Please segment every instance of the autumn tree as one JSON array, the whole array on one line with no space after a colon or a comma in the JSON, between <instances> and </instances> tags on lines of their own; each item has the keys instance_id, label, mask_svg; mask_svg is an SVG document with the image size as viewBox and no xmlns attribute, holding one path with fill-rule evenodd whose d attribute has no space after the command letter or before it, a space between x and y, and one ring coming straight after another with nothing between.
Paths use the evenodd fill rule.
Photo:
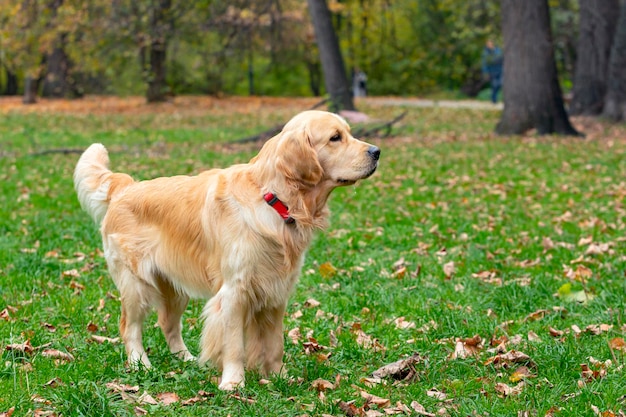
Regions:
<instances>
[{"instance_id":1,"label":"autumn tree","mask_svg":"<svg viewBox=\"0 0 626 417\"><path fill-rule=\"evenodd\" d=\"M347 77L345 66L338 39L332 24L331 15L325 0L307 0L309 11L314 28L317 41L326 88L331 100L331 108L334 111L347 110L355 110L349 81Z\"/></svg>"},{"instance_id":2,"label":"autumn tree","mask_svg":"<svg viewBox=\"0 0 626 417\"><path fill-rule=\"evenodd\" d=\"M578 135L569 120L565 110L555 62L551 32L549 10L547 0L502 0L502 29L504 40L504 71L503 86L505 107L496 129L498 134L520 134L535 127L540 135L554 133L568 135Z\"/></svg>"},{"instance_id":3,"label":"autumn tree","mask_svg":"<svg viewBox=\"0 0 626 417\"><path fill-rule=\"evenodd\" d=\"M580 13L579 34L577 50L577 58L574 80L573 97L569 108L570 114L577 114L596 115L602 112L607 91L607 81L610 55L619 13L619 0L580 0Z\"/></svg>"},{"instance_id":4,"label":"autumn tree","mask_svg":"<svg viewBox=\"0 0 626 417\"><path fill-rule=\"evenodd\" d=\"M608 118L614 121L621 121L626 120L626 17L626 1L622 0L620 10L619 18L610 57L607 84L608 89L603 114Z\"/></svg>"}]
</instances>

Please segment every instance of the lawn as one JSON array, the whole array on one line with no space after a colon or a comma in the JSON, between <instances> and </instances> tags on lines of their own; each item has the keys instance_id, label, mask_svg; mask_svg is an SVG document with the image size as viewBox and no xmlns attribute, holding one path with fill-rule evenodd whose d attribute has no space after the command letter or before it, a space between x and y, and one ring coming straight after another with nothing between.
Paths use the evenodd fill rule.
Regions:
<instances>
[{"instance_id":1,"label":"lawn","mask_svg":"<svg viewBox=\"0 0 626 417\"><path fill-rule=\"evenodd\" d=\"M381 122L407 110L407 114L395 127L392 137L370 140L383 149L378 173L357 185L336 190L331 197L331 228L316 235L285 318L287 377L247 375L246 387L233 394L217 390L218 371L181 361L169 354L154 314L147 322L144 341L155 368L133 372L126 367L124 347L118 340L119 295L107 273L96 226L80 208L73 190L72 172L79 155L73 151L98 141L109 147L113 170L126 172L138 179L190 173L249 160L260 145L228 143L269 128L314 104L316 100L177 98L175 102L149 108L136 99L91 98L83 102L44 102L32 108L0 100L0 415L295 416L380 416L384 415L501 416L615 416L626 410L625 344L626 216L626 126L612 126L590 119L574 119L577 126L588 134L586 139L529 136L500 138L491 134L500 112L485 110L385 106L373 98L359 103L359 108ZM197 353L203 300L193 300L184 317L184 337L193 353ZM384 366L405 359L395 370Z\"/></svg>"}]
</instances>

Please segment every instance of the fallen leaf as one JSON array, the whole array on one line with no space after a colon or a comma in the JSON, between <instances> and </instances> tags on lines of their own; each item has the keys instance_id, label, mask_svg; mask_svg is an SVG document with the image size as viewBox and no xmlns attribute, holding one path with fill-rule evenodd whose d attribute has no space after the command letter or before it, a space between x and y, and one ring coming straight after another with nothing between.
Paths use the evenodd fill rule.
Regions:
<instances>
[{"instance_id":1,"label":"fallen leaf","mask_svg":"<svg viewBox=\"0 0 626 417\"><path fill-rule=\"evenodd\" d=\"M140 390L138 385L131 386L131 385L124 384L120 384L116 382L110 382L105 384L105 387L114 392L120 393L123 392L127 392L136 393Z\"/></svg>"},{"instance_id":2,"label":"fallen leaf","mask_svg":"<svg viewBox=\"0 0 626 417\"><path fill-rule=\"evenodd\" d=\"M361 408L356 407L353 400L349 402L339 401L338 406L346 415L348 417L364 417L365 415L365 411Z\"/></svg>"},{"instance_id":3,"label":"fallen leaf","mask_svg":"<svg viewBox=\"0 0 626 417\"><path fill-rule=\"evenodd\" d=\"M437 388L431 388L433 389L429 390L426 392L427 396L434 398L438 400L443 401L447 399L447 395L444 393L436 389Z\"/></svg>"},{"instance_id":4,"label":"fallen leaf","mask_svg":"<svg viewBox=\"0 0 626 417\"><path fill-rule=\"evenodd\" d=\"M509 368L513 364L525 364L532 367L536 367L536 364L532 361L528 355L522 352L515 350L511 350L508 352L503 354L499 354L495 356L488 359L484 364L485 366L492 365L497 368Z\"/></svg>"},{"instance_id":5,"label":"fallen leaf","mask_svg":"<svg viewBox=\"0 0 626 417\"><path fill-rule=\"evenodd\" d=\"M496 383L495 388L496 391L506 397L516 395L520 395L525 385L525 381L520 381L516 386L512 387L504 383Z\"/></svg>"},{"instance_id":6,"label":"fallen leaf","mask_svg":"<svg viewBox=\"0 0 626 417\"><path fill-rule=\"evenodd\" d=\"M302 335L299 328L297 327L288 332L288 336L292 343L297 345L302 338Z\"/></svg>"},{"instance_id":7,"label":"fallen leaf","mask_svg":"<svg viewBox=\"0 0 626 417\"><path fill-rule=\"evenodd\" d=\"M168 392L163 392L165 393L160 393L156 395L156 399L162 404L166 406L180 401L179 397L176 393Z\"/></svg>"},{"instance_id":8,"label":"fallen leaf","mask_svg":"<svg viewBox=\"0 0 626 417\"><path fill-rule=\"evenodd\" d=\"M303 307L306 308L312 308L320 306L321 304L320 302L312 298L310 298L304 303Z\"/></svg>"},{"instance_id":9,"label":"fallen leaf","mask_svg":"<svg viewBox=\"0 0 626 417\"><path fill-rule=\"evenodd\" d=\"M0 413L0 417L11 417L15 410L15 409L16 408L12 407L5 412Z\"/></svg>"},{"instance_id":10,"label":"fallen leaf","mask_svg":"<svg viewBox=\"0 0 626 417\"><path fill-rule=\"evenodd\" d=\"M101 344L107 342L113 344L117 344L121 341L119 337L112 338L103 336L95 335L91 335L91 339Z\"/></svg>"},{"instance_id":11,"label":"fallen leaf","mask_svg":"<svg viewBox=\"0 0 626 417\"><path fill-rule=\"evenodd\" d=\"M329 262L325 262L319 266L319 271L322 277L325 278L331 278L336 275L337 271L337 269Z\"/></svg>"},{"instance_id":12,"label":"fallen leaf","mask_svg":"<svg viewBox=\"0 0 626 417\"><path fill-rule=\"evenodd\" d=\"M455 347L454 352L450 355L449 359L463 359L472 356L476 355L482 350L483 340L479 335L475 335L474 337L461 339L457 338L455 342Z\"/></svg>"},{"instance_id":13,"label":"fallen leaf","mask_svg":"<svg viewBox=\"0 0 626 417\"><path fill-rule=\"evenodd\" d=\"M626 343L623 338L617 337L615 338L614 338L609 341L609 345L611 349L623 351L626 350Z\"/></svg>"},{"instance_id":14,"label":"fallen leaf","mask_svg":"<svg viewBox=\"0 0 626 417\"><path fill-rule=\"evenodd\" d=\"M322 392L327 390L331 390L335 388L335 385L331 382L327 380L323 379L317 379L313 381L312 380L311 386L319 392Z\"/></svg>"},{"instance_id":15,"label":"fallen leaf","mask_svg":"<svg viewBox=\"0 0 626 417\"><path fill-rule=\"evenodd\" d=\"M407 321L404 317L399 317L393 321L397 329L408 329L415 328L415 323L411 321Z\"/></svg>"},{"instance_id":16,"label":"fallen leaf","mask_svg":"<svg viewBox=\"0 0 626 417\"><path fill-rule=\"evenodd\" d=\"M387 349L379 343L377 339L373 338L365 333L362 329L360 323L356 323L352 325L351 331L356 337L356 342L361 346L367 349L371 349L375 351L383 351Z\"/></svg>"},{"instance_id":17,"label":"fallen leaf","mask_svg":"<svg viewBox=\"0 0 626 417\"><path fill-rule=\"evenodd\" d=\"M74 358L71 354L54 349L46 349L42 351L41 355L45 357L50 358L59 359L65 361L72 361L75 359Z\"/></svg>"},{"instance_id":18,"label":"fallen leaf","mask_svg":"<svg viewBox=\"0 0 626 417\"><path fill-rule=\"evenodd\" d=\"M509 378L510 381L515 383L525 379L534 377L536 375L533 375L529 368L525 366L520 366L513 372Z\"/></svg>"},{"instance_id":19,"label":"fallen leaf","mask_svg":"<svg viewBox=\"0 0 626 417\"><path fill-rule=\"evenodd\" d=\"M5 350L12 351L16 351L25 353L29 354L33 353L34 349L30 342L30 339L25 342L20 344L10 344L5 347Z\"/></svg>"},{"instance_id":20,"label":"fallen leaf","mask_svg":"<svg viewBox=\"0 0 626 417\"><path fill-rule=\"evenodd\" d=\"M383 398L369 393L355 386L359 392L362 398L366 400L366 405L374 404L380 408L388 407L391 403L389 399Z\"/></svg>"},{"instance_id":21,"label":"fallen leaf","mask_svg":"<svg viewBox=\"0 0 626 417\"><path fill-rule=\"evenodd\" d=\"M94 333L98 331L99 330L99 326L92 322L90 322L87 326L87 330L92 333Z\"/></svg>"},{"instance_id":22,"label":"fallen leaf","mask_svg":"<svg viewBox=\"0 0 626 417\"><path fill-rule=\"evenodd\" d=\"M415 365L423 360L419 354L420 353L414 353L410 357L388 364L371 373L374 378L381 379L388 377L398 380L402 380L413 377L416 374Z\"/></svg>"},{"instance_id":23,"label":"fallen leaf","mask_svg":"<svg viewBox=\"0 0 626 417\"><path fill-rule=\"evenodd\" d=\"M153 397L146 391L144 391L137 399L137 403L140 404L158 405L158 401Z\"/></svg>"},{"instance_id":24,"label":"fallen leaf","mask_svg":"<svg viewBox=\"0 0 626 417\"><path fill-rule=\"evenodd\" d=\"M443 271L446 277L446 278L450 278L456 271L455 263L452 261L448 262L443 265Z\"/></svg>"},{"instance_id":25,"label":"fallen leaf","mask_svg":"<svg viewBox=\"0 0 626 417\"><path fill-rule=\"evenodd\" d=\"M418 414L423 416L432 417L436 417L436 414L428 412L426 410L423 406L416 401L412 401L410 405L413 410Z\"/></svg>"}]
</instances>

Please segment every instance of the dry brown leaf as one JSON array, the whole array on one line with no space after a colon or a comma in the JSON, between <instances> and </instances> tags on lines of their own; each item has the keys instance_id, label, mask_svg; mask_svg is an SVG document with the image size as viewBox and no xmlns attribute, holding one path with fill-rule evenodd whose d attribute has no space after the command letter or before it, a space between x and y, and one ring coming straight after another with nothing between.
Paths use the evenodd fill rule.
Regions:
<instances>
[{"instance_id":1,"label":"dry brown leaf","mask_svg":"<svg viewBox=\"0 0 626 417\"><path fill-rule=\"evenodd\" d=\"M288 336L292 343L296 345L299 343L302 338L302 335L299 328L297 327L288 332Z\"/></svg>"},{"instance_id":2,"label":"dry brown leaf","mask_svg":"<svg viewBox=\"0 0 626 417\"><path fill-rule=\"evenodd\" d=\"M540 309L527 315L523 320L524 321L536 321L542 319L547 315L551 313L551 311L546 309Z\"/></svg>"},{"instance_id":3,"label":"dry brown leaf","mask_svg":"<svg viewBox=\"0 0 626 417\"><path fill-rule=\"evenodd\" d=\"M499 354L495 356L488 359L484 364L485 366L492 365L497 368L503 367L504 368L509 368L513 364L525 364L531 367L536 367L535 363L532 361L528 355L522 352L514 350L510 350L509 352L503 354Z\"/></svg>"},{"instance_id":4,"label":"dry brown leaf","mask_svg":"<svg viewBox=\"0 0 626 417\"><path fill-rule=\"evenodd\" d=\"M509 396L520 395L525 385L525 381L520 381L516 386L512 387L504 383L496 383L495 388L496 391L506 397Z\"/></svg>"},{"instance_id":5,"label":"dry brown leaf","mask_svg":"<svg viewBox=\"0 0 626 417\"><path fill-rule=\"evenodd\" d=\"M394 320L394 323L397 329L408 329L415 328L415 323L411 321L406 320L405 317L401 316Z\"/></svg>"},{"instance_id":6,"label":"dry brown leaf","mask_svg":"<svg viewBox=\"0 0 626 417\"><path fill-rule=\"evenodd\" d=\"M0 417L11 417L13 414L15 410L15 408L14 407L10 407L6 412L2 412L0 413Z\"/></svg>"},{"instance_id":7,"label":"dry brown leaf","mask_svg":"<svg viewBox=\"0 0 626 417\"><path fill-rule=\"evenodd\" d=\"M144 391L137 399L137 403L140 404L158 405L158 401L153 397L146 391Z\"/></svg>"},{"instance_id":8,"label":"dry brown leaf","mask_svg":"<svg viewBox=\"0 0 626 417\"><path fill-rule=\"evenodd\" d=\"M360 323L354 323L352 326L351 331L356 337L356 342L361 346L367 349L371 349L375 351L383 351L387 349L379 343L377 339L373 338L365 333L362 329Z\"/></svg>"},{"instance_id":9,"label":"dry brown leaf","mask_svg":"<svg viewBox=\"0 0 626 417\"><path fill-rule=\"evenodd\" d=\"M306 308L312 308L320 306L321 304L320 302L312 298L310 298L304 303L303 307Z\"/></svg>"},{"instance_id":10,"label":"dry brown leaf","mask_svg":"<svg viewBox=\"0 0 626 417\"><path fill-rule=\"evenodd\" d=\"M179 396L175 393L171 392L163 392L165 393L160 393L156 395L156 399L162 404L166 406L180 401L180 400Z\"/></svg>"},{"instance_id":11,"label":"dry brown leaf","mask_svg":"<svg viewBox=\"0 0 626 417\"><path fill-rule=\"evenodd\" d=\"M311 386L319 392L323 392L323 391L335 389L335 385L331 382L327 380L323 379L317 379L313 381L312 380Z\"/></svg>"},{"instance_id":12,"label":"dry brown leaf","mask_svg":"<svg viewBox=\"0 0 626 417\"><path fill-rule=\"evenodd\" d=\"M77 269L71 269L62 272L62 277L80 278L80 275Z\"/></svg>"},{"instance_id":13,"label":"dry brown leaf","mask_svg":"<svg viewBox=\"0 0 626 417\"><path fill-rule=\"evenodd\" d=\"M456 271L455 263L452 261L448 262L443 265L443 271L446 277L446 278L450 278Z\"/></svg>"},{"instance_id":14,"label":"dry brown leaf","mask_svg":"<svg viewBox=\"0 0 626 417\"><path fill-rule=\"evenodd\" d=\"M87 327L87 330L92 333L94 333L98 331L99 329L98 325L92 322L90 322Z\"/></svg>"},{"instance_id":15,"label":"dry brown leaf","mask_svg":"<svg viewBox=\"0 0 626 417\"><path fill-rule=\"evenodd\" d=\"M329 262L325 262L319 266L319 271L322 277L325 278L331 278L336 275L337 271L337 269Z\"/></svg>"},{"instance_id":16,"label":"dry brown leaf","mask_svg":"<svg viewBox=\"0 0 626 417\"><path fill-rule=\"evenodd\" d=\"M423 360L418 353L415 353L409 357L386 365L378 369L371 374L376 379L382 380L383 378L390 377L397 380L402 380L413 377L416 374L415 365Z\"/></svg>"},{"instance_id":17,"label":"dry brown leaf","mask_svg":"<svg viewBox=\"0 0 626 417\"><path fill-rule=\"evenodd\" d=\"M110 390L117 393L126 392L136 393L140 390L138 385L131 386L126 384L120 384L116 382L110 382L105 384L106 387Z\"/></svg>"},{"instance_id":18,"label":"dry brown leaf","mask_svg":"<svg viewBox=\"0 0 626 417\"><path fill-rule=\"evenodd\" d=\"M388 407L391 403L389 399L386 399L369 393L356 386L352 386L359 391L360 395L366 402L366 406L373 404L380 408Z\"/></svg>"},{"instance_id":19,"label":"dry brown leaf","mask_svg":"<svg viewBox=\"0 0 626 417\"><path fill-rule=\"evenodd\" d=\"M510 381L515 383L525 379L535 377L527 366L520 366L513 372L509 378Z\"/></svg>"},{"instance_id":20,"label":"dry brown leaf","mask_svg":"<svg viewBox=\"0 0 626 417\"><path fill-rule=\"evenodd\" d=\"M353 401L346 402L342 401L339 401L338 406L346 415L348 417L364 417L365 415L365 411L361 408L356 407L356 406Z\"/></svg>"},{"instance_id":21,"label":"dry brown leaf","mask_svg":"<svg viewBox=\"0 0 626 417\"><path fill-rule=\"evenodd\" d=\"M431 388L433 389L429 390L426 392L427 396L434 398L438 400L443 401L447 399L447 394L444 393L440 391L435 388Z\"/></svg>"},{"instance_id":22,"label":"dry brown leaf","mask_svg":"<svg viewBox=\"0 0 626 417\"><path fill-rule=\"evenodd\" d=\"M117 344L121 341L119 337L112 338L103 336L95 335L91 335L91 339L100 344L107 342L113 344Z\"/></svg>"},{"instance_id":23,"label":"dry brown leaf","mask_svg":"<svg viewBox=\"0 0 626 417\"><path fill-rule=\"evenodd\" d=\"M30 342L30 339L25 342L20 344L10 344L5 347L5 350L10 351L16 351L25 353L29 354L33 353L34 349Z\"/></svg>"},{"instance_id":24,"label":"dry brown leaf","mask_svg":"<svg viewBox=\"0 0 626 417\"><path fill-rule=\"evenodd\" d=\"M412 401L410 405L413 410L419 415L430 417L436 417L436 414L428 412L426 410L423 406L416 401Z\"/></svg>"},{"instance_id":25,"label":"dry brown leaf","mask_svg":"<svg viewBox=\"0 0 626 417\"><path fill-rule=\"evenodd\" d=\"M56 327L53 325L49 323L42 323L42 327L43 327L48 331L52 333L56 332Z\"/></svg>"},{"instance_id":26,"label":"dry brown leaf","mask_svg":"<svg viewBox=\"0 0 626 417\"><path fill-rule=\"evenodd\" d=\"M50 358L59 359L65 361L72 361L75 359L71 354L57 350L58 349L46 349L42 351L41 355L45 357Z\"/></svg>"},{"instance_id":27,"label":"dry brown leaf","mask_svg":"<svg viewBox=\"0 0 626 417\"><path fill-rule=\"evenodd\" d=\"M615 338L614 338L609 341L609 345L611 349L623 351L626 350L626 343L623 338L617 337Z\"/></svg>"},{"instance_id":28,"label":"dry brown leaf","mask_svg":"<svg viewBox=\"0 0 626 417\"><path fill-rule=\"evenodd\" d=\"M468 357L477 355L482 349L483 345L483 339L478 335L476 335L471 338L463 338L465 339L458 338L456 339L454 352L450 355L449 359L463 359Z\"/></svg>"},{"instance_id":29,"label":"dry brown leaf","mask_svg":"<svg viewBox=\"0 0 626 417\"><path fill-rule=\"evenodd\" d=\"M613 325L603 324L590 324L592 325L588 325L585 329L585 332L590 333L593 335L599 335L605 332L609 332L613 327Z\"/></svg>"},{"instance_id":30,"label":"dry brown leaf","mask_svg":"<svg viewBox=\"0 0 626 417\"><path fill-rule=\"evenodd\" d=\"M542 342L542 340L535 332L531 331L529 331L527 336L529 341L534 342Z\"/></svg>"}]
</instances>

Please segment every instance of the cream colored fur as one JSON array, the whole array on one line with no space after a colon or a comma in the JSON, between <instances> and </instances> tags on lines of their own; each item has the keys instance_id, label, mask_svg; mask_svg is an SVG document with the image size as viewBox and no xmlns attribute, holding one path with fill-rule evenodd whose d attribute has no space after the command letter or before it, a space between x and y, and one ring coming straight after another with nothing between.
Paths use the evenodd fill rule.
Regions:
<instances>
[{"instance_id":1,"label":"cream colored fur","mask_svg":"<svg viewBox=\"0 0 626 417\"><path fill-rule=\"evenodd\" d=\"M353 183L372 174L377 167L379 149L351 137L349 126L342 118L328 112L308 111L295 116L278 135L268 141L249 163L203 172L196 176L176 176L136 182L129 175L110 172L107 150L100 144L93 144L83 153L75 169L74 182L81 205L101 227L105 257L112 277L121 295L120 331L131 366L151 366L142 342L143 321L150 308L157 308L159 323L171 351L185 360L194 359L181 338L181 317L191 296L209 299L203 311L204 324L200 346L200 363L210 361L222 370L220 389L230 390L244 384L244 367L256 368L265 374L283 372L283 318L287 302L299 275L304 255L315 229L325 228L328 218L327 199L334 188ZM287 205L296 224L286 224L276 211L263 200L265 192L273 192Z\"/></svg>"}]
</instances>

